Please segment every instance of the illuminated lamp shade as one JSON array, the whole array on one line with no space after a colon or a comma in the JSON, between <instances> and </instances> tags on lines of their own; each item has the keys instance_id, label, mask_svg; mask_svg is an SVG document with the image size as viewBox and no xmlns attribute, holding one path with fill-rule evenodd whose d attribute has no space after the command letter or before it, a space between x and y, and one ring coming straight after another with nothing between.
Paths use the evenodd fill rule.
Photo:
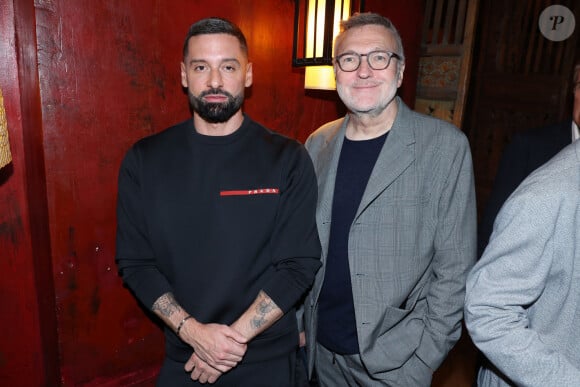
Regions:
<instances>
[{"instance_id":1,"label":"illuminated lamp shade","mask_svg":"<svg viewBox=\"0 0 580 387\"><path fill-rule=\"evenodd\" d=\"M305 89L331 90L336 90L336 85L334 71L332 66L306 66L305 69Z\"/></svg>"},{"instance_id":2,"label":"illuminated lamp shade","mask_svg":"<svg viewBox=\"0 0 580 387\"><path fill-rule=\"evenodd\" d=\"M333 42L340 29L340 21L348 18L352 12L351 0L296 0L293 48L293 67L305 67L305 88L312 89L334 90L336 88L334 74L332 66L333 48ZM362 9L362 1L358 1L358 9Z\"/></svg>"}]
</instances>

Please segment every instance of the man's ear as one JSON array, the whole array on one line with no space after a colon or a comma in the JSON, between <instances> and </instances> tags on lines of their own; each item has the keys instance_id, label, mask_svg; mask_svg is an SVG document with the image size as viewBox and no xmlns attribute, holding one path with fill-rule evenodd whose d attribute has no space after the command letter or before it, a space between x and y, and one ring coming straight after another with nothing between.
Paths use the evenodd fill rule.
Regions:
<instances>
[{"instance_id":1,"label":"man's ear","mask_svg":"<svg viewBox=\"0 0 580 387\"><path fill-rule=\"evenodd\" d=\"M184 88L187 88L188 86L187 78L186 67L184 62L181 62L180 66L181 72L181 83Z\"/></svg>"},{"instance_id":2,"label":"man's ear","mask_svg":"<svg viewBox=\"0 0 580 387\"><path fill-rule=\"evenodd\" d=\"M403 77L405 67L405 63L403 62L399 64L399 65L397 68L397 88L399 88L401 86L404 76Z\"/></svg>"},{"instance_id":3,"label":"man's ear","mask_svg":"<svg viewBox=\"0 0 580 387\"><path fill-rule=\"evenodd\" d=\"M245 87L247 87L251 86L253 82L253 77L252 64L251 62L247 64L246 70L245 83Z\"/></svg>"}]
</instances>

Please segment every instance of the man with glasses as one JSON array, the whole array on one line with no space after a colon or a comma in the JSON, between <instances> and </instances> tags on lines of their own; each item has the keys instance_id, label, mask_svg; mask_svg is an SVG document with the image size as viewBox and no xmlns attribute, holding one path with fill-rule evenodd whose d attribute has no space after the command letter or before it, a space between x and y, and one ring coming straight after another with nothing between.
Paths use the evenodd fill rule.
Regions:
<instances>
[{"instance_id":1,"label":"man with glasses","mask_svg":"<svg viewBox=\"0 0 580 387\"><path fill-rule=\"evenodd\" d=\"M389 19L377 14L363 13L354 16L341 24L341 33L336 37L334 67L338 94L348 109L346 117L326 124L311 135L306 144L318 176L317 224L323 250L323 267L317 274L314 286L305 303L306 336L310 374L315 367L320 386L430 386L433 371L437 369L460 336L466 276L476 257L476 210L471 155L466 137L456 128L446 122L412 112L395 93L402 82L405 65L401 38Z\"/></svg>"}]
</instances>

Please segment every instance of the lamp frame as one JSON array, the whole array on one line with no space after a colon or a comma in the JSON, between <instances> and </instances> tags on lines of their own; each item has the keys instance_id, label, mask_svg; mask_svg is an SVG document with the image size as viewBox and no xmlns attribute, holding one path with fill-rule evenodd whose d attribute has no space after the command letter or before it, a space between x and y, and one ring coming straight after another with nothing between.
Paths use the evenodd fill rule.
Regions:
<instances>
[{"instance_id":1,"label":"lamp frame","mask_svg":"<svg viewBox=\"0 0 580 387\"><path fill-rule=\"evenodd\" d=\"M314 57L310 58L306 57L307 22L308 4L309 0L295 0L294 34L293 39L293 48L292 67L320 66L325 66L332 65L333 34L334 28L334 14L335 0L326 0L325 9L323 48L321 57L316 56L317 49L316 45L317 17L314 18L314 23L315 38L313 44L313 49ZM363 12L364 8L364 0L353 0L351 7L351 15L357 12ZM314 8L318 9L318 0L315 0L316 4Z\"/></svg>"}]
</instances>

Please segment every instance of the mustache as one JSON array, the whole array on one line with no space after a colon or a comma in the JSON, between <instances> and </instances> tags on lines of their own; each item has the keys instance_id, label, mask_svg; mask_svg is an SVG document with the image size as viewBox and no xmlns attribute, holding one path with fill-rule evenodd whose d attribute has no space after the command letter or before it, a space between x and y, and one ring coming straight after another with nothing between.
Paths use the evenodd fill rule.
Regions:
<instances>
[{"instance_id":1,"label":"mustache","mask_svg":"<svg viewBox=\"0 0 580 387\"><path fill-rule=\"evenodd\" d=\"M208 95L221 95L225 96L229 98L234 98L233 95L226 91L221 89L216 88L212 88L200 93L199 98L202 98Z\"/></svg>"}]
</instances>

